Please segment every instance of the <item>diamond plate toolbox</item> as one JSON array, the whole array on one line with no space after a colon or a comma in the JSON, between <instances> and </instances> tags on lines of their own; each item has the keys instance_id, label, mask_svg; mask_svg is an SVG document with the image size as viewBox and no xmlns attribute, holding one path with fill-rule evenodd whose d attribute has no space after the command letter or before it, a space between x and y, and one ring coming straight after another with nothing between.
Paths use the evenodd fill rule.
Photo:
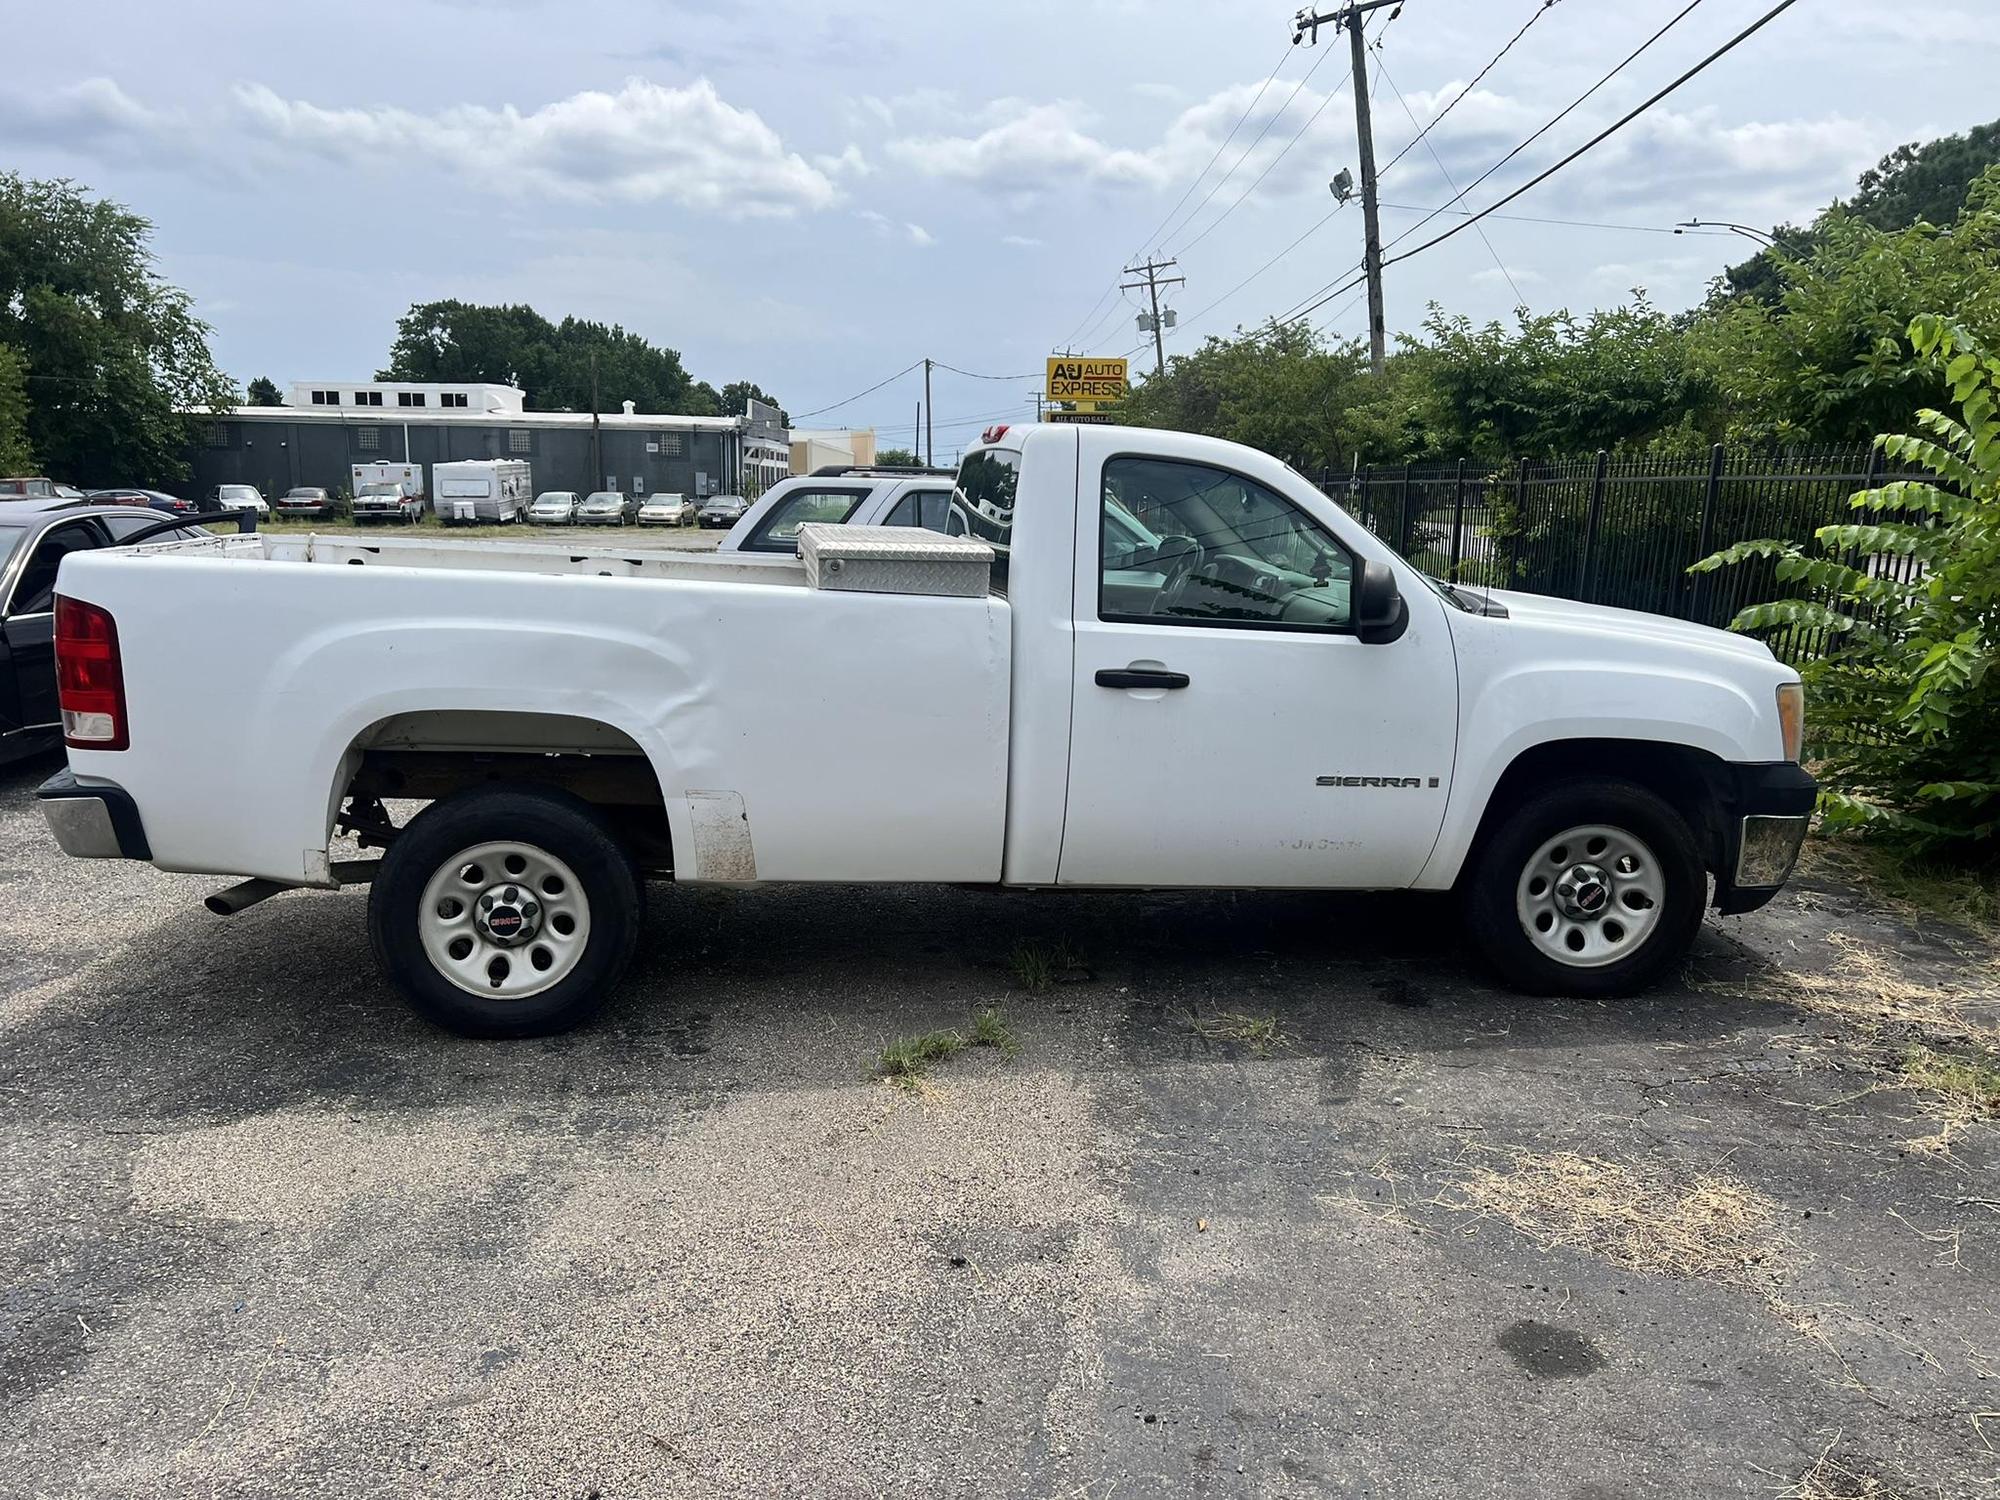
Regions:
<instances>
[{"instance_id":1,"label":"diamond plate toolbox","mask_svg":"<svg viewBox=\"0 0 2000 1500\"><path fill-rule=\"evenodd\" d=\"M798 551L811 586L818 589L980 598L988 591L994 550L984 542L908 527L852 526L808 522L798 529Z\"/></svg>"}]
</instances>

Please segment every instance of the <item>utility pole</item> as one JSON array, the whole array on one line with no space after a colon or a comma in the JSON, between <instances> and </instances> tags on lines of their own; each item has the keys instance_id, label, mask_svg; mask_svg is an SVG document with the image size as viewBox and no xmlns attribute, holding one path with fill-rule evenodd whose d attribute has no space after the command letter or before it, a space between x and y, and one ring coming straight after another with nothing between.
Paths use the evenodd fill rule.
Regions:
<instances>
[{"instance_id":1,"label":"utility pole","mask_svg":"<svg viewBox=\"0 0 2000 1500\"><path fill-rule=\"evenodd\" d=\"M1363 18L1365 13L1391 5L1400 5L1404 0L1352 0L1341 10L1325 14L1303 9L1295 17L1294 45L1309 36L1316 46L1320 25L1331 24L1348 32L1351 47L1352 91L1354 95L1365 231L1364 266L1368 290L1371 370L1378 377L1384 374L1386 362L1386 325L1382 281L1382 256L1377 197L1377 178L1372 129Z\"/></svg>"},{"instance_id":2,"label":"utility pole","mask_svg":"<svg viewBox=\"0 0 2000 1500\"><path fill-rule=\"evenodd\" d=\"M1185 277L1163 278L1157 273L1177 267L1177 261L1172 259L1156 262L1149 258L1143 264L1124 268L1126 275L1143 276L1144 280L1121 284L1121 290L1131 290L1143 287L1148 293L1151 312L1151 326L1156 352L1156 373L1164 373L1163 329L1158 298L1158 289L1162 286L1185 284Z\"/></svg>"},{"instance_id":3,"label":"utility pole","mask_svg":"<svg viewBox=\"0 0 2000 1500\"><path fill-rule=\"evenodd\" d=\"M933 430L934 412L931 393L931 379L933 360L927 356L924 361L924 384L925 466L934 466L934 441Z\"/></svg>"},{"instance_id":4,"label":"utility pole","mask_svg":"<svg viewBox=\"0 0 2000 1500\"><path fill-rule=\"evenodd\" d=\"M597 352L593 350L591 354L592 412L592 463L594 471L589 486L594 489L602 480L603 472L601 454L599 411L598 367Z\"/></svg>"}]
</instances>

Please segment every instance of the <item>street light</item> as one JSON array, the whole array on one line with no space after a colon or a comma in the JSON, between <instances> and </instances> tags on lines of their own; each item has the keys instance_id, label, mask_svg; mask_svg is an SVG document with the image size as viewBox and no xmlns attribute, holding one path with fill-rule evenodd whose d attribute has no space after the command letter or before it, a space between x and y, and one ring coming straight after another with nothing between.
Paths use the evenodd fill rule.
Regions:
<instances>
[{"instance_id":1,"label":"street light","mask_svg":"<svg viewBox=\"0 0 2000 1500\"><path fill-rule=\"evenodd\" d=\"M1749 239L1765 248L1777 248L1778 243L1774 236L1749 226L1728 221L1702 221L1697 218L1677 223L1674 233L1680 234L1689 229L1724 229Z\"/></svg>"}]
</instances>

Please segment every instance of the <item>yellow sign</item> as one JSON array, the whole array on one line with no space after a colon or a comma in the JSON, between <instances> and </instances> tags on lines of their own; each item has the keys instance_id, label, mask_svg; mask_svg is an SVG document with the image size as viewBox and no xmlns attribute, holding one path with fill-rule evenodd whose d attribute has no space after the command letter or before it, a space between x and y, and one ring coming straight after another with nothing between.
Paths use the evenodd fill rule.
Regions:
<instances>
[{"instance_id":1,"label":"yellow sign","mask_svg":"<svg viewBox=\"0 0 2000 1500\"><path fill-rule=\"evenodd\" d=\"M1045 395L1051 402L1072 402L1087 406L1116 401L1126 395L1128 387L1127 375L1128 361L1124 358L1102 359L1063 356L1048 358Z\"/></svg>"}]
</instances>

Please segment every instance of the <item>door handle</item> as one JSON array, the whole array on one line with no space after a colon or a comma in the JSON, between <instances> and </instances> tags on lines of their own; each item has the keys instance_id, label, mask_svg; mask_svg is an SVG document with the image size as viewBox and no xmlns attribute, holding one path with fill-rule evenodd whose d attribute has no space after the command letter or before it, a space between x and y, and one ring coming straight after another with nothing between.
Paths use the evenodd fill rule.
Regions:
<instances>
[{"instance_id":1,"label":"door handle","mask_svg":"<svg viewBox=\"0 0 2000 1500\"><path fill-rule=\"evenodd\" d=\"M1173 690L1184 689L1191 684L1187 674L1163 670L1133 669L1104 669L1096 672L1094 681L1101 687L1117 689L1160 689Z\"/></svg>"}]
</instances>

